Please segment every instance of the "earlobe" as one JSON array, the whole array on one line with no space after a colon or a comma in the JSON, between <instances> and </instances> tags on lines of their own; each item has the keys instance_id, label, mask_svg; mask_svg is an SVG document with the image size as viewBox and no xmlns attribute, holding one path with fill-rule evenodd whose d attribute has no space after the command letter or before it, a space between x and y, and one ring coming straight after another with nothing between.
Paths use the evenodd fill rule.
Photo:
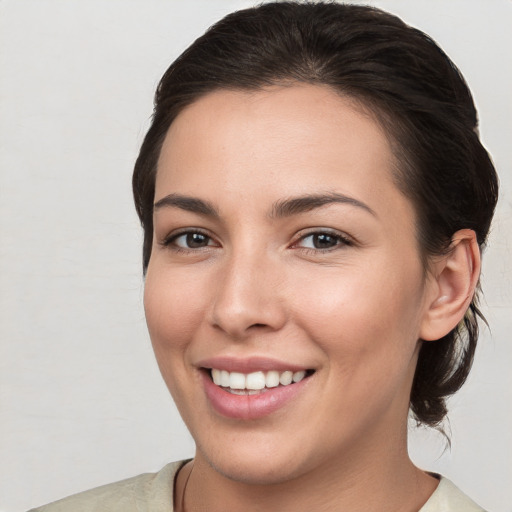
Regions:
<instances>
[{"instance_id":1,"label":"earlobe","mask_svg":"<svg viewBox=\"0 0 512 512\"><path fill-rule=\"evenodd\" d=\"M475 232L467 228L456 232L453 237L449 252L434 263L432 273L430 285L433 292L429 299L428 308L425 313L420 332L420 338L424 340L437 340L449 333L463 318L472 300L479 279L481 262L479 248Z\"/></svg>"}]
</instances>

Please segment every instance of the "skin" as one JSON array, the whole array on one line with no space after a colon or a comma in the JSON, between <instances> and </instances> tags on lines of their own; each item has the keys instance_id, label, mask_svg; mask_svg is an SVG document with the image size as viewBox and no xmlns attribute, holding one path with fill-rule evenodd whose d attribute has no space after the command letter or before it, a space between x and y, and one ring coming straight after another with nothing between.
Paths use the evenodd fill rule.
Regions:
<instances>
[{"instance_id":1,"label":"skin","mask_svg":"<svg viewBox=\"0 0 512 512\"><path fill-rule=\"evenodd\" d=\"M145 311L155 354L164 379L197 445L195 461L180 472L176 485L176 510L254 510L307 511L314 510L415 511L425 504L438 482L412 464L407 453L407 412L420 339L433 339L460 319L480 270L471 233L462 233L451 256L435 262L433 272L425 276L417 243L414 207L394 185L391 171L396 162L382 128L353 102L322 86L294 85L251 92L221 91L208 94L181 112L168 131L158 163L155 198L154 241L145 284ZM316 370L295 398L270 415L252 420L227 418L214 411L206 396L198 361L217 356L241 357L262 356ZM339 194L360 202L332 202L311 209L276 215L276 204L297 196ZM198 199L214 207L218 216L195 210L163 199L172 194ZM183 232L199 229L203 235L199 246L189 247ZM315 247L313 233L329 233L323 248ZM456 312L446 310L457 299L460 303Z\"/></svg>"}]
</instances>

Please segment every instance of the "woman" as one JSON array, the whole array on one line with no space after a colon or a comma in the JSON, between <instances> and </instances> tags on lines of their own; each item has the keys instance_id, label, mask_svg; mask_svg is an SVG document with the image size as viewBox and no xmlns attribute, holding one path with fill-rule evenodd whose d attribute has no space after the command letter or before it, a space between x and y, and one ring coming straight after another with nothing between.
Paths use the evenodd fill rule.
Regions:
<instances>
[{"instance_id":1,"label":"woman","mask_svg":"<svg viewBox=\"0 0 512 512\"><path fill-rule=\"evenodd\" d=\"M388 14L373 8L334 4L272 3L228 15L185 51L166 72L156 92L154 117L136 162L133 180L136 207L144 229L145 308L148 326L160 371L197 445L194 460L170 464L156 475L146 475L74 496L37 510L169 510L463 511L482 510L446 479L414 467L407 454L407 420L409 409L420 423L436 428L447 414L445 400L462 386L470 370L478 335L477 295L481 250L485 243L497 198L497 178L489 156L478 140L476 112L469 90L454 65L428 37Z\"/></svg>"}]
</instances>

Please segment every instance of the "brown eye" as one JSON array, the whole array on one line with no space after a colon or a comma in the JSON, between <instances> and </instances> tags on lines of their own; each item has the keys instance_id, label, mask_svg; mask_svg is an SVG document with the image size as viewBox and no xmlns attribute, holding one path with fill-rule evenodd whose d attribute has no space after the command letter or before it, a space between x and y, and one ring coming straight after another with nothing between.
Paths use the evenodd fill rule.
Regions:
<instances>
[{"instance_id":1,"label":"brown eye","mask_svg":"<svg viewBox=\"0 0 512 512\"><path fill-rule=\"evenodd\" d=\"M198 232L186 232L171 238L168 242L168 244L171 244L183 249L196 249L206 247L212 245L212 239L208 236L202 233Z\"/></svg>"},{"instance_id":2,"label":"brown eye","mask_svg":"<svg viewBox=\"0 0 512 512\"><path fill-rule=\"evenodd\" d=\"M329 234L316 234L312 236L312 242L314 247L318 249L322 249L334 247L339 242L338 238L333 236Z\"/></svg>"},{"instance_id":3,"label":"brown eye","mask_svg":"<svg viewBox=\"0 0 512 512\"><path fill-rule=\"evenodd\" d=\"M297 246L308 249L323 250L331 249L337 246L345 246L351 244L349 240L340 234L325 232L316 232L303 236L297 244Z\"/></svg>"}]
</instances>

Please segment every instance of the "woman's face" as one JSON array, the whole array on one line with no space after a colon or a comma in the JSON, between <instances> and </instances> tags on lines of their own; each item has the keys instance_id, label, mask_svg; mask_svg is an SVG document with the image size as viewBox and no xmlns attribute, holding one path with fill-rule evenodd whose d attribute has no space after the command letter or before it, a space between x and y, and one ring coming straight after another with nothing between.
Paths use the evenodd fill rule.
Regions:
<instances>
[{"instance_id":1,"label":"woman's face","mask_svg":"<svg viewBox=\"0 0 512 512\"><path fill-rule=\"evenodd\" d=\"M392 181L393 156L385 134L372 118L325 86L299 85L254 92L220 91L207 95L184 110L171 125L163 146L157 170L154 221L154 242L145 285L145 308L150 334L161 372L197 445L197 457L235 480L265 483L286 480L331 463L374 457L405 435L410 389L417 357L417 347L432 285L424 277L417 245L413 207Z\"/></svg>"}]
</instances>

